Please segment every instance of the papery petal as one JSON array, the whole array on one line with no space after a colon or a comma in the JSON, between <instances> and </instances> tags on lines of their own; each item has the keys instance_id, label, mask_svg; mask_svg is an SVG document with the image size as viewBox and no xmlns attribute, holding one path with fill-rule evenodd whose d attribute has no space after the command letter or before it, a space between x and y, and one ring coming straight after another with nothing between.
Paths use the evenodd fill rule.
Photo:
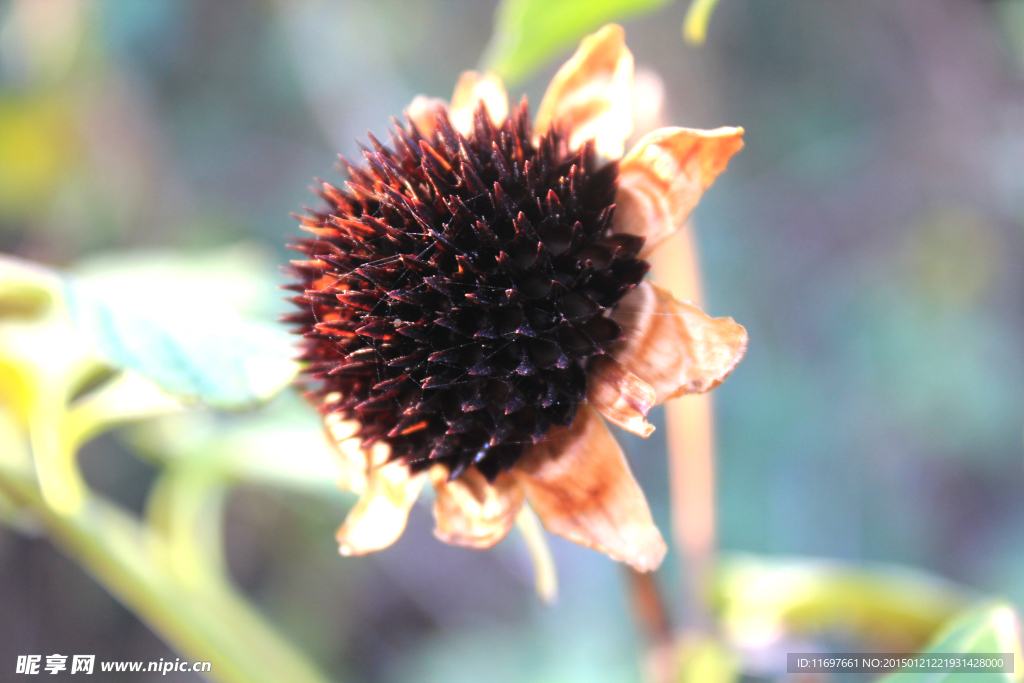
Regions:
<instances>
[{"instance_id":1,"label":"papery petal","mask_svg":"<svg viewBox=\"0 0 1024 683\"><path fill-rule=\"evenodd\" d=\"M543 135L555 124L568 132L570 148L575 149L588 140L594 139L598 154L611 159L621 158L625 141L633 131L631 89L633 66L633 56L625 45L623 28L612 24L583 39L576 53L559 70L551 81L538 110L536 126L537 135Z\"/></svg>"},{"instance_id":2,"label":"papery petal","mask_svg":"<svg viewBox=\"0 0 1024 683\"><path fill-rule=\"evenodd\" d=\"M612 348L611 354L624 368L652 386L657 394L656 405L681 395L706 392L721 383L733 370L745 353L748 339L746 330L731 318L711 318L695 305L675 299L672 294L644 280L615 306L612 317L622 328L624 338Z\"/></svg>"},{"instance_id":3,"label":"papery petal","mask_svg":"<svg viewBox=\"0 0 1024 683\"><path fill-rule=\"evenodd\" d=\"M743 128L724 127L713 130L700 130L680 128L665 128L654 131L640 140L621 162L619 184L615 199L616 206L613 218L613 232L643 236L647 239L640 256L648 254L660 243L681 227L699 200L704 191L725 168L731 156L743 147Z\"/></svg>"},{"instance_id":4,"label":"papery petal","mask_svg":"<svg viewBox=\"0 0 1024 683\"><path fill-rule=\"evenodd\" d=\"M429 138L436 130L436 118L437 114L447 109L446 103L442 100L421 95L417 95L406 110L405 115L423 135Z\"/></svg>"},{"instance_id":5,"label":"papery petal","mask_svg":"<svg viewBox=\"0 0 1024 683\"><path fill-rule=\"evenodd\" d=\"M549 431L545 441L533 447L512 471L525 490L529 502L549 531L609 555L613 559L626 562L641 572L656 569L668 550L653 520L643 493L633 476L623 453L597 413L587 405L582 404L570 428L555 427Z\"/></svg>"},{"instance_id":6,"label":"papery petal","mask_svg":"<svg viewBox=\"0 0 1024 683\"><path fill-rule=\"evenodd\" d=\"M435 536L446 543L480 549L491 547L504 538L514 524L523 502L524 492L514 477L506 473L500 473L492 484L475 468L470 468L454 480L448 481L449 471L442 466L435 466L429 473L436 492L434 515L436 523Z\"/></svg>"},{"instance_id":7,"label":"papery petal","mask_svg":"<svg viewBox=\"0 0 1024 683\"><path fill-rule=\"evenodd\" d=\"M366 458L370 466L366 474L366 486L359 500L351 510L336 535L341 555L360 555L386 548L395 542L405 529L409 512L425 482L427 476L423 473L412 475L406 465L398 461L387 462L390 450L383 442L375 443Z\"/></svg>"},{"instance_id":8,"label":"papery petal","mask_svg":"<svg viewBox=\"0 0 1024 683\"><path fill-rule=\"evenodd\" d=\"M340 413L335 412L327 415L323 420L329 437L329 441L334 444L341 461L339 487L360 494L367 488L367 473L370 467L369 456L362 447L362 440L356 436L359 429L359 423L354 420L344 420Z\"/></svg>"},{"instance_id":9,"label":"papery petal","mask_svg":"<svg viewBox=\"0 0 1024 683\"><path fill-rule=\"evenodd\" d=\"M635 70L631 92L634 129L632 134L636 136L643 136L657 129L664 127L664 103L666 98L665 85L663 80L657 72L649 68L640 67Z\"/></svg>"},{"instance_id":10,"label":"papery petal","mask_svg":"<svg viewBox=\"0 0 1024 683\"><path fill-rule=\"evenodd\" d=\"M627 370L612 357L607 355L595 357L587 373L588 388L587 401L609 421L633 433L646 438L654 431L655 427L646 421L645 416L655 404L656 392L651 386Z\"/></svg>"},{"instance_id":11,"label":"papery petal","mask_svg":"<svg viewBox=\"0 0 1024 683\"><path fill-rule=\"evenodd\" d=\"M501 78L494 73L480 74L474 71L465 71L460 77L453 94L449 111L453 126L464 135L469 135L473 127L473 119L479 103L483 102L487 109L491 121L495 127L500 127L507 117L509 108L507 94Z\"/></svg>"}]
</instances>

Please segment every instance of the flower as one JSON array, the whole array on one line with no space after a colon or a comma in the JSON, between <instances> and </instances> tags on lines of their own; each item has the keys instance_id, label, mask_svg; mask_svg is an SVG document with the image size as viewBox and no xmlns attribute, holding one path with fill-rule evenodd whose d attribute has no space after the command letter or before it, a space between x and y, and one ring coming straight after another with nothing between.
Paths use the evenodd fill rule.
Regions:
<instances>
[{"instance_id":1,"label":"flower","mask_svg":"<svg viewBox=\"0 0 1024 683\"><path fill-rule=\"evenodd\" d=\"M302 229L313 235L293 245L306 259L292 262L298 311L286 318L302 336L308 391L346 465L346 485L361 495L337 534L342 554L362 554L387 547L401 535L410 509L428 479L435 488L436 536L449 543L485 549L505 537L526 499L550 531L644 570L656 569L667 550L643 495L604 420L645 437L654 430L645 418L651 407L678 396L710 390L726 378L746 351L746 330L728 318L713 319L643 278L650 267L643 257L682 226L701 194L742 146L742 130L663 128L646 136L623 158L624 141L632 132L630 92L633 64L621 27L609 25L583 40L576 54L555 74L532 125L526 101L511 109L498 76L464 72L449 103L419 96L406 111L407 125L395 121L389 148L372 137L362 166L341 160L349 179L343 189L324 182L318 192L329 208L300 217Z\"/></svg>"}]
</instances>

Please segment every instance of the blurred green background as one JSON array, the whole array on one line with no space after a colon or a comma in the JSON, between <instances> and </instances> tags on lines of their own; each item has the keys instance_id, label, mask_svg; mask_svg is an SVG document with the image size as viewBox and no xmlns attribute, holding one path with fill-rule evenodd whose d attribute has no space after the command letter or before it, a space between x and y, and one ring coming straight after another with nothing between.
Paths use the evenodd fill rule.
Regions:
<instances>
[{"instance_id":1,"label":"blurred green background","mask_svg":"<svg viewBox=\"0 0 1024 683\"><path fill-rule=\"evenodd\" d=\"M750 332L750 352L731 378L717 391L719 535L723 550L903 563L1024 604L1024 2L967 0L721 0L701 48L684 44L680 32L687 4L679 1L623 22L642 82L664 97L662 122L693 127L744 126L746 145L694 214L709 313L732 316ZM262 255L270 278L288 256L283 245L298 230L288 214L318 201L307 189L315 175L336 182L335 153L355 156L366 129L379 136L417 92L447 98L461 70L476 66L491 36L495 1L196 0L0 1L0 250L63 268L128 249L174 249L197 255L240 243ZM640 647L617 565L596 553L554 538L562 591L557 605L545 609L533 597L530 565L517 538L481 554L434 541L428 502L414 508L408 531L394 547L368 558L338 558L332 534L353 498L339 491L302 492L244 483L232 489L225 512L226 557L233 578L283 631L329 674L341 680L374 682L639 681ZM153 660L177 656L48 541L0 529L0 666L25 653L95 653L100 660ZM87 444L81 457L87 481L131 510L141 509L156 468L136 457L122 434ZM619 432L665 536L669 520L664 428L645 442ZM561 57L510 89L537 102ZM659 577L671 597L683 568L671 554ZM280 294L268 289L261 307L281 311Z\"/></svg>"}]
</instances>

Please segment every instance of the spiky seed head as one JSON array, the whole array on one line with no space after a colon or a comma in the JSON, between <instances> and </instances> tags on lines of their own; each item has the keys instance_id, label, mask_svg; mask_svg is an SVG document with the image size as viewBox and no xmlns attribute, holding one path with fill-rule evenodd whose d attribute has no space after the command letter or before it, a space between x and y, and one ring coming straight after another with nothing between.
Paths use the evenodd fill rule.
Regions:
<instances>
[{"instance_id":1,"label":"spiky seed head","mask_svg":"<svg viewBox=\"0 0 1024 683\"><path fill-rule=\"evenodd\" d=\"M618 173L617 162L600 164L590 143L570 153L565 135L554 129L534 144L526 99L497 127L481 104L468 137L458 133L443 110L437 114L436 131L427 136L414 125L395 122L390 148L370 136L373 149L364 149L365 164L341 163L349 179L344 189L323 182L317 191L327 208L301 217L301 227L312 235L291 245L306 257L291 264L298 312L285 317L301 335L310 396L323 412L357 420L366 446L382 439L414 472L441 462L454 477L473 465L490 480L514 465L527 447L541 440L552 425L569 425L587 392L588 363L622 335L607 313L643 278L650 265L637 257L643 238L609 232Z\"/></svg>"}]
</instances>

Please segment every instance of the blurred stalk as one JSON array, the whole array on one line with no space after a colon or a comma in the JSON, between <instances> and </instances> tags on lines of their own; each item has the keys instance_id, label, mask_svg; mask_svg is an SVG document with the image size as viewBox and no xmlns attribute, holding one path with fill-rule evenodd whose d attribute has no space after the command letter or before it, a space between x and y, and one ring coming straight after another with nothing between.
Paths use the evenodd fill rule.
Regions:
<instances>
[{"instance_id":1,"label":"blurred stalk","mask_svg":"<svg viewBox=\"0 0 1024 683\"><path fill-rule=\"evenodd\" d=\"M102 498L87 493L77 514L62 514L50 507L32 480L11 471L0 469L0 493L20 508L28 510L41 522L52 542L61 550L79 563L109 591L135 613L177 651L194 661L212 661L211 679L228 683L278 683L285 680L297 683L326 683L326 679L296 651L275 633L272 627L225 580L204 582L195 586L183 586L166 566L165 539Z\"/></svg>"},{"instance_id":2,"label":"blurred stalk","mask_svg":"<svg viewBox=\"0 0 1024 683\"><path fill-rule=\"evenodd\" d=\"M67 430L63 429L66 418L65 402L67 388L60 383L40 383L39 395L31 412L28 429L41 494L48 505L60 514L73 515L81 509L85 496L85 483L77 467L77 449L68 437Z\"/></svg>"},{"instance_id":3,"label":"blurred stalk","mask_svg":"<svg viewBox=\"0 0 1024 683\"><path fill-rule=\"evenodd\" d=\"M714 453L712 406L708 394L683 396L665 404L666 415L673 541L683 560L685 580L682 594L684 599L683 626L686 631L709 631L713 623L709 604L715 551ZM688 223L655 251L651 259L658 284L667 289L677 298L701 305L700 274L697 255L693 243L691 227Z\"/></svg>"},{"instance_id":4,"label":"blurred stalk","mask_svg":"<svg viewBox=\"0 0 1024 683\"><path fill-rule=\"evenodd\" d=\"M676 666L675 641L672 625L653 571L642 573L627 566L623 569L627 574L629 585L631 602L635 616L645 641L645 656L643 664L645 679L651 683L669 683L676 680Z\"/></svg>"},{"instance_id":5,"label":"blurred stalk","mask_svg":"<svg viewBox=\"0 0 1024 683\"><path fill-rule=\"evenodd\" d=\"M535 588L537 596L544 604L549 605L553 604L557 598L558 590L558 582L556 566L546 539L545 532L535 512L528 504L523 506L516 520L516 524L527 548L534 572Z\"/></svg>"},{"instance_id":6,"label":"blurred stalk","mask_svg":"<svg viewBox=\"0 0 1024 683\"><path fill-rule=\"evenodd\" d=\"M86 439L117 423L168 412L177 403L133 390L132 376L120 376L78 403L67 406L66 397L73 396L89 374L90 363L71 358L64 367L41 366L17 357L11 335L0 352L9 373L0 377L4 405L24 408L20 428L28 434L6 434L7 438L26 437L35 471L11 456L0 459L0 492L9 516L33 518L56 547L79 564L184 658L213 663L209 678L222 683L326 683L326 679L286 641L233 586L220 556L223 480L203 470L166 467L151 495L148 523L140 520L88 489L78 467L77 452Z\"/></svg>"}]
</instances>

